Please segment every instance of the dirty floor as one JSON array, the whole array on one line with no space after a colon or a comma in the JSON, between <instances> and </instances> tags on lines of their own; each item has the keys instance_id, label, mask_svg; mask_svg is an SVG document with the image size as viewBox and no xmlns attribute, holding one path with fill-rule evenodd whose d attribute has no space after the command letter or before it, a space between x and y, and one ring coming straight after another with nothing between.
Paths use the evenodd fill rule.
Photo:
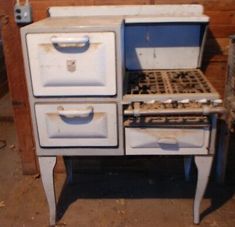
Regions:
<instances>
[{"instance_id":1,"label":"dirty floor","mask_svg":"<svg viewBox=\"0 0 235 227\"><path fill-rule=\"evenodd\" d=\"M58 199L58 211L59 215L58 226L85 227L185 227L195 226L192 223L192 212L193 198L195 187L195 172L190 182L185 182L182 168L175 164L176 161L182 164L181 160L175 159L167 162L159 157L160 161L156 161L156 165L151 161L153 168L143 168L147 164L145 163L138 168L118 168L118 162L114 162L113 168L109 160L103 160L99 169L90 163L89 168L83 168L74 175L74 181L72 185L65 185L65 174L55 174L56 191ZM8 106L0 102L0 113L9 117L0 117L0 139L6 140L6 146L0 149L0 227L44 227L48 226L48 209L41 182L40 176L22 176L21 163L17 147L16 137L14 123L9 116L12 112L7 110ZM202 203L201 209L202 215L201 227L231 227L235 226L235 176L233 157L229 158L229 166L225 185L217 185L212 177L205 198ZM86 160L76 161L84 167ZM164 170L164 165L157 165L162 163L167 163ZM127 162L133 163L132 160L124 160ZM5 97L5 103L10 98ZM171 168L176 166L177 170ZM103 164L107 168L102 168Z\"/></svg>"}]
</instances>

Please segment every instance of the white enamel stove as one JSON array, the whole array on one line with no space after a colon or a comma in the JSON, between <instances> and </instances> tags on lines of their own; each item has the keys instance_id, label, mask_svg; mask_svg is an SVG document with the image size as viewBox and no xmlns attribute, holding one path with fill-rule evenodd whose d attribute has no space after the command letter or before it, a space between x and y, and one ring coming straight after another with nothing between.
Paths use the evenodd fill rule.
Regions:
<instances>
[{"instance_id":1,"label":"white enamel stove","mask_svg":"<svg viewBox=\"0 0 235 227\"><path fill-rule=\"evenodd\" d=\"M217 115L223 111L218 94L199 70L209 18L203 14L203 8L199 5L163 5L159 6L104 6L82 7L53 7L49 9L50 17L21 29L22 41L28 89L36 147L42 179L50 210L50 224L54 225L56 221L56 203L54 190L53 171L56 161L56 156L110 155L186 155L186 170L193 154L198 170L198 181L194 205L194 223L200 223L199 213L200 204L206 188L214 154L216 130ZM192 75L189 79L185 78L185 73Z\"/></svg>"}]
</instances>

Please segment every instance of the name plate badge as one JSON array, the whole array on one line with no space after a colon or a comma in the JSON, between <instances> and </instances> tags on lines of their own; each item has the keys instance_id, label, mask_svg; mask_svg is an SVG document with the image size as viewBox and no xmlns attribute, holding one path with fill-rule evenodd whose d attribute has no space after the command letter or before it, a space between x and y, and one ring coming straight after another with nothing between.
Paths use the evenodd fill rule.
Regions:
<instances>
[{"instance_id":1,"label":"name plate badge","mask_svg":"<svg viewBox=\"0 0 235 227\"><path fill-rule=\"evenodd\" d=\"M76 60L67 60L67 70L70 72L75 72L76 70Z\"/></svg>"}]
</instances>

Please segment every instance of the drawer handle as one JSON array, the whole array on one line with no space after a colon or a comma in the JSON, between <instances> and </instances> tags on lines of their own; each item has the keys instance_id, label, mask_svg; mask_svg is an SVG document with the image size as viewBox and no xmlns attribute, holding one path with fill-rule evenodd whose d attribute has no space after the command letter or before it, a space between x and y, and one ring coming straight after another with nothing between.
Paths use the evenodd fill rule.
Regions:
<instances>
[{"instance_id":1,"label":"drawer handle","mask_svg":"<svg viewBox=\"0 0 235 227\"><path fill-rule=\"evenodd\" d=\"M177 145L178 143L177 139L175 138L160 138L158 141L159 144L166 145Z\"/></svg>"},{"instance_id":2,"label":"drawer handle","mask_svg":"<svg viewBox=\"0 0 235 227\"><path fill-rule=\"evenodd\" d=\"M83 118L87 117L91 114L92 114L94 110L92 106L88 106L87 108L83 109L79 109L63 110L65 109L61 106L60 105L57 109L59 115L63 117L70 118L82 117Z\"/></svg>"},{"instance_id":3,"label":"drawer handle","mask_svg":"<svg viewBox=\"0 0 235 227\"><path fill-rule=\"evenodd\" d=\"M61 47L83 47L87 45L89 41L89 37L88 36L78 37L62 37L52 36L51 38L51 42L55 45L57 45Z\"/></svg>"}]
</instances>

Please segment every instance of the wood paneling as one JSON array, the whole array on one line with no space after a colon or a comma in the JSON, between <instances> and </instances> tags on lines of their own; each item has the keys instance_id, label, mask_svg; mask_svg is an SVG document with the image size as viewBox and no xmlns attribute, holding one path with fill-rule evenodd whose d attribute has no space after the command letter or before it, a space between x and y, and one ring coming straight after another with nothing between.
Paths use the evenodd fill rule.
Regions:
<instances>
[{"instance_id":1,"label":"wood paneling","mask_svg":"<svg viewBox=\"0 0 235 227\"><path fill-rule=\"evenodd\" d=\"M33 20L37 21L47 16L47 10L50 6L81 5L97 5L120 4L190 4L194 3L203 4L207 13L211 18L211 22L209 34L209 38L206 44L205 53L205 57L203 63L203 68L208 78L221 94L223 94L227 55L228 36L235 33L235 0L150 0L113 0L115 1L102 0L30 0L33 10ZM6 60L9 84L13 105L19 145L21 153L23 167L24 173L35 173L37 169L35 158L34 145L30 117L24 73L20 41L19 28L15 23L13 17L13 6L16 0L0 0L1 15L5 15L1 21L3 25L3 32L4 48Z\"/></svg>"},{"instance_id":2,"label":"wood paneling","mask_svg":"<svg viewBox=\"0 0 235 227\"><path fill-rule=\"evenodd\" d=\"M221 38L225 38L229 36L230 35L235 33L235 24L231 25L211 25L210 28L211 33L212 37Z\"/></svg>"},{"instance_id":3,"label":"wood paneling","mask_svg":"<svg viewBox=\"0 0 235 227\"><path fill-rule=\"evenodd\" d=\"M5 65L4 61L3 50L2 44L1 31L1 25L0 27L0 98L6 94L8 90L8 86L7 81Z\"/></svg>"},{"instance_id":4,"label":"wood paneling","mask_svg":"<svg viewBox=\"0 0 235 227\"><path fill-rule=\"evenodd\" d=\"M9 85L10 92L13 106L14 113L14 117L18 138L19 149L21 156L23 167L24 173L32 173L36 171L36 166L33 139L29 109L27 92L23 66L23 60L22 56L19 29L15 23L13 17L13 7L14 1L0 1L0 7L4 14L1 19L2 33L2 37L4 45L4 53Z\"/></svg>"},{"instance_id":5,"label":"wood paneling","mask_svg":"<svg viewBox=\"0 0 235 227\"><path fill-rule=\"evenodd\" d=\"M210 17L210 24L213 25L234 25L235 19L235 11L233 10L230 10L226 11L208 11L204 12Z\"/></svg>"},{"instance_id":6,"label":"wood paneling","mask_svg":"<svg viewBox=\"0 0 235 227\"><path fill-rule=\"evenodd\" d=\"M221 95L222 97L224 96L225 78L226 67L227 63L225 62L212 62L206 66L205 65L203 70L205 74L206 74L208 79L213 85Z\"/></svg>"}]
</instances>

